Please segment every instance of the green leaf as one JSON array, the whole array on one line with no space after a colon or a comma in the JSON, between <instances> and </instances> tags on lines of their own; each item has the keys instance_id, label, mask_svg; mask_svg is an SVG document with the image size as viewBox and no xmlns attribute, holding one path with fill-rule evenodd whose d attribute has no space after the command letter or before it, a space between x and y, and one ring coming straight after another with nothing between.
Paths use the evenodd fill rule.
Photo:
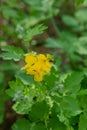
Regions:
<instances>
[{"instance_id":1,"label":"green leaf","mask_svg":"<svg viewBox=\"0 0 87 130\"><path fill-rule=\"evenodd\" d=\"M75 116L79 115L82 111L80 108L80 106L78 100L72 96L64 96L60 104L60 109L63 110L65 116L70 118L71 116Z\"/></svg>"},{"instance_id":2,"label":"green leaf","mask_svg":"<svg viewBox=\"0 0 87 130\"><path fill-rule=\"evenodd\" d=\"M1 54L0 53L0 57L1 57L5 60L9 60L20 61L18 60L23 59L24 52L23 51L21 48L12 46L11 44L11 46L10 45L6 46L1 46L1 50L4 51L6 51Z\"/></svg>"},{"instance_id":3,"label":"green leaf","mask_svg":"<svg viewBox=\"0 0 87 130\"><path fill-rule=\"evenodd\" d=\"M6 95L5 90L5 86L2 84L0 84L0 98L1 96L0 101L0 124L4 121L5 107L5 101L6 101L10 98Z\"/></svg>"},{"instance_id":4,"label":"green leaf","mask_svg":"<svg viewBox=\"0 0 87 130\"><path fill-rule=\"evenodd\" d=\"M19 79L26 85L30 85L34 83L33 76L30 75L25 73L24 71L20 71L14 76Z\"/></svg>"},{"instance_id":5,"label":"green leaf","mask_svg":"<svg viewBox=\"0 0 87 130\"><path fill-rule=\"evenodd\" d=\"M75 129L71 126L69 126L68 125L67 130L73 130Z\"/></svg>"},{"instance_id":6,"label":"green leaf","mask_svg":"<svg viewBox=\"0 0 87 130\"><path fill-rule=\"evenodd\" d=\"M0 82L1 84L4 80L4 73L2 72L0 72Z\"/></svg>"},{"instance_id":7,"label":"green leaf","mask_svg":"<svg viewBox=\"0 0 87 130\"><path fill-rule=\"evenodd\" d=\"M17 31L18 35L21 35L21 39L22 38L24 42L29 43L31 39L35 36L43 33L46 28L47 30L47 27L45 25L41 24L39 25L37 25L31 28L29 27L26 28L25 26L24 28L20 26L20 28L23 28L23 30L24 31L20 32L20 29L17 28Z\"/></svg>"},{"instance_id":8,"label":"green leaf","mask_svg":"<svg viewBox=\"0 0 87 130\"><path fill-rule=\"evenodd\" d=\"M75 129L73 130L77 130L78 129L78 125L77 125L79 121L79 115L75 116L72 116L70 119L70 123L72 127L73 125Z\"/></svg>"},{"instance_id":9,"label":"green leaf","mask_svg":"<svg viewBox=\"0 0 87 130\"><path fill-rule=\"evenodd\" d=\"M79 129L77 130L87 130L87 113L83 114L81 114L80 117L79 125Z\"/></svg>"},{"instance_id":10,"label":"green leaf","mask_svg":"<svg viewBox=\"0 0 87 130\"><path fill-rule=\"evenodd\" d=\"M66 25L71 26L78 26L78 20L77 22L76 18L73 17L68 15L63 15L65 16L62 16L63 21Z\"/></svg>"},{"instance_id":11,"label":"green leaf","mask_svg":"<svg viewBox=\"0 0 87 130\"><path fill-rule=\"evenodd\" d=\"M56 81L58 81L59 78L59 75L57 69L54 67L51 68L51 71L49 75L47 75L44 77L44 80L45 82L44 83L46 83L47 88L50 92L56 89L53 87L56 86ZM52 90L50 91L50 90Z\"/></svg>"},{"instance_id":12,"label":"green leaf","mask_svg":"<svg viewBox=\"0 0 87 130\"><path fill-rule=\"evenodd\" d=\"M10 88L6 90L6 93L13 98L13 101L15 101L14 105L12 107L15 112L16 110L16 113L21 114L28 114L29 111L33 103L34 89L33 91L31 87L31 91L29 87L30 86L26 86L18 79L15 81L11 81L9 82Z\"/></svg>"},{"instance_id":13,"label":"green leaf","mask_svg":"<svg viewBox=\"0 0 87 130\"><path fill-rule=\"evenodd\" d=\"M9 84L10 88L6 90L7 94L12 97L15 99L13 100L15 100L21 97L22 92L25 87L25 85L18 79L15 80L17 81L10 81Z\"/></svg>"},{"instance_id":14,"label":"green leaf","mask_svg":"<svg viewBox=\"0 0 87 130\"><path fill-rule=\"evenodd\" d=\"M83 78L83 73L79 72L74 72L69 75L67 77L65 80L64 86L65 84L64 91L65 89L64 93L68 93L67 92L74 94L77 93L80 89L81 85L80 84Z\"/></svg>"},{"instance_id":15,"label":"green leaf","mask_svg":"<svg viewBox=\"0 0 87 130\"><path fill-rule=\"evenodd\" d=\"M87 113L87 95L81 95L79 96L80 102L79 100L80 105L84 112L85 110Z\"/></svg>"},{"instance_id":16,"label":"green leaf","mask_svg":"<svg viewBox=\"0 0 87 130\"><path fill-rule=\"evenodd\" d=\"M45 119L49 113L49 105L44 101L40 102L38 102L33 105L30 112L29 116L31 120L36 121Z\"/></svg>"},{"instance_id":17,"label":"green leaf","mask_svg":"<svg viewBox=\"0 0 87 130\"><path fill-rule=\"evenodd\" d=\"M10 81L9 84L10 88L6 90L6 93L14 99L12 100L16 102L15 103L12 108L18 113L21 114L28 114L28 113L31 109L32 105L37 101L33 99L36 97L37 100L41 102L45 97L46 96L45 94L46 88L40 88L44 86L37 84L37 86L34 85L36 84L30 84L30 87L28 84L26 85L22 82L20 81L22 80L16 79L16 81ZM47 106L50 106L46 104L45 108L46 107L47 109ZM45 103L42 103L42 105L45 105Z\"/></svg>"},{"instance_id":18,"label":"green leaf","mask_svg":"<svg viewBox=\"0 0 87 130\"><path fill-rule=\"evenodd\" d=\"M87 0L84 0L83 5L87 6Z\"/></svg>"},{"instance_id":19,"label":"green leaf","mask_svg":"<svg viewBox=\"0 0 87 130\"><path fill-rule=\"evenodd\" d=\"M78 95L87 95L87 89L83 89L79 91Z\"/></svg>"},{"instance_id":20,"label":"green leaf","mask_svg":"<svg viewBox=\"0 0 87 130\"><path fill-rule=\"evenodd\" d=\"M47 123L48 127L49 130L51 130L49 129L56 130L66 130L66 126L58 120L58 118L54 116L55 117L51 117L48 121L48 125Z\"/></svg>"},{"instance_id":21,"label":"green leaf","mask_svg":"<svg viewBox=\"0 0 87 130\"><path fill-rule=\"evenodd\" d=\"M43 124L37 123L39 124L34 124L32 128L31 126L31 130L47 130L45 126Z\"/></svg>"},{"instance_id":22,"label":"green leaf","mask_svg":"<svg viewBox=\"0 0 87 130\"><path fill-rule=\"evenodd\" d=\"M18 17L17 12L16 10L6 6L2 6L0 9L2 12L4 17L7 19L13 18L17 18Z\"/></svg>"},{"instance_id":23,"label":"green leaf","mask_svg":"<svg viewBox=\"0 0 87 130\"><path fill-rule=\"evenodd\" d=\"M48 38L46 41L46 45L45 46L49 48L63 48L62 44L60 43L62 42L57 41L57 40L52 38Z\"/></svg>"},{"instance_id":24,"label":"green leaf","mask_svg":"<svg viewBox=\"0 0 87 130\"><path fill-rule=\"evenodd\" d=\"M78 48L77 52L81 55L87 55L87 48L84 46L79 44L78 47Z\"/></svg>"},{"instance_id":25,"label":"green leaf","mask_svg":"<svg viewBox=\"0 0 87 130\"><path fill-rule=\"evenodd\" d=\"M8 4L9 7L14 8L19 8L19 4L15 1L13 0L7 1L9 0L5 1L3 1L7 4Z\"/></svg>"},{"instance_id":26,"label":"green leaf","mask_svg":"<svg viewBox=\"0 0 87 130\"><path fill-rule=\"evenodd\" d=\"M18 119L14 124L13 123L12 130L30 130L30 122L27 120L23 118L22 119Z\"/></svg>"},{"instance_id":27,"label":"green leaf","mask_svg":"<svg viewBox=\"0 0 87 130\"><path fill-rule=\"evenodd\" d=\"M0 71L9 72L9 74L14 74L19 71L20 68L21 67L12 61L7 61L3 62L0 66Z\"/></svg>"},{"instance_id":28,"label":"green leaf","mask_svg":"<svg viewBox=\"0 0 87 130\"><path fill-rule=\"evenodd\" d=\"M17 102L16 100L16 102L12 107L14 111L17 111L15 112L22 115L27 114L28 114L31 108L32 104L31 101L32 103L32 96L28 101L26 97L24 101L24 99ZM29 102L29 100L30 100L30 101Z\"/></svg>"},{"instance_id":29,"label":"green leaf","mask_svg":"<svg viewBox=\"0 0 87 130\"><path fill-rule=\"evenodd\" d=\"M0 125L4 120L5 108L3 100L0 100Z\"/></svg>"},{"instance_id":30,"label":"green leaf","mask_svg":"<svg viewBox=\"0 0 87 130\"><path fill-rule=\"evenodd\" d=\"M77 6L83 3L85 1L83 0L76 0L76 4Z\"/></svg>"},{"instance_id":31,"label":"green leaf","mask_svg":"<svg viewBox=\"0 0 87 130\"><path fill-rule=\"evenodd\" d=\"M81 9L76 12L75 15L78 21L79 21L79 23L87 23L87 17L86 17L86 14L87 14L87 9L85 8L84 9ZM84 30L85 28L83 28L83 26L82 27ZM80 28L81 28L81 25ZM86 26L85 27L86 27Z\"/></svg>"}]
</instances>

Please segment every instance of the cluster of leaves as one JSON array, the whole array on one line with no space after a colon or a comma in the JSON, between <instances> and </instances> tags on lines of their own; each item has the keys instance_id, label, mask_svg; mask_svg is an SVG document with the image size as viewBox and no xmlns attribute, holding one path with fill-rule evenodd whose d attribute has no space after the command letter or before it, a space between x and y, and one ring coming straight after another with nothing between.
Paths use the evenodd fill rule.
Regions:
<instances>
[{"instance_id":1,"label":"cluster of leaves","mask_svg":"<svg viewBox=\"0 0 87 130\"><path fill-rule=\"evenodd\" d=\"M26 119L22 118L17 120L12 127L12 130L25 129L29 129L33 130L40 129L45 130L50 129L57 130L57 129L61 130L65 129L66 130L71 130L69 129L76 130L82 130L82 129L86 130L87 128L86 124L87 118L87 110L86 112L87 106L86 100L87 90L86 86L87 84L86 82L87 78L87 70L85 69L84 68L82 72L73 72L65 74L60 74L57 69L57 68L54 64L50 73L50 74L45 76L43 82L37 83L34 81L32 77L28 75L23 71L21 70L16 72L15 77L16 77L16 81L11 81L9 82L9 86L10 88L6 90L6 92L13 100L15 102L12 108L17 113L22 115L26 115ZM21 57L23 58L23 51L17 51L17 55L21 56L20 57L17 58L12 52L13 48L13 46L8 46L2 49L11 55L6 55L10 58L5 57L8 59L12 59L15 61L21 60ZM4 58L5 53L2 53L2 57ZM4 110L3 108L2 106L2 110ZM8 50L9 47L9 52Z\"/></svg>"},{"instance_id":2,"label":"cluster of leaves","mask_svg":"<svg viewBox=\"0 0 87 130\"><path fill-rule=\"evenodd\" d=\"M0 11L2 15L3 21L0 22L2 22L2 26L3 34L5 34L1 37L5 40L6 40L12 37L13 35L14 39L13 37L14 43L16 40L16 44L18 40L21 36L21 31L23 32L27 27L27 30L36 24L41 21L49 18L53 16L58 13L58 9L56 5L57 0L53 1L55 0L50 0L50 3L49 0L43 0L45 1L39 0L26 0L20 1L22 0L16 1L18 0L13 1L15 0L8 1L2 0L1 2ZM20 35L16 34L16 32L15 27L16 28L20 31L19 34ZM30 37L29 31L26 32L29 34L26 34ZM59 1L58 3L60 3ZM11 23L11 27L10 25ZM21 30L19 30L20 28ZM5 39L4 37L5 35Z\"/></svg>"},{"instance_id":3,"label":"cluster of leaves","mask_svg":"<svg viewBox=\"0 0 87 130\"><path fill-rule=\"evenodd\" d=\"M86 16L87 12L87 8L84 8L83 6L75 9L77 10L74 13L73 11L73 15L66 13L68 14L64 14L60 16L62 20L63 28L58 28L60 29L59 31L57 27L58 33L58 38L55 39L55 38L48 37L47 41L46 39L46 44L45 46L49 48L57 48L59 49L59 53L62 54L66 54L66 58L70 64L73 68L74 69L82 69L80 68L84 65L85 66L87 66L86 55L87 57L87 37L86 39L87 31L87 18ZM84 0L81 1L79 0L80 1L77 0L77 5ZM77 63L78 64L80 63L82 63L82 65L81 67L81 64L77 67ZM87 4L84 2L86 7ZM56 24L55 22L54 24ZM68 68L69 70L69 67Z\"/></svg>"},{"instance_id":4,"label":"cluster of leaves","mask_svg":"<svg viewBox=\"0 0 87 130\"><path fill-rule=\"evenodd\" d=\"M87 100L86 102L87 94L87 62L86 58L87 54L87 40L86 36L87 32L87 18L86 16L87 12L87 8L83 6L87 4L86 0L76 0L75 7L76 11L71 14L65 13L61 10L62 6L66 8L66 5L62 5L62 4L71 2L68 0L67 2L63 0L25 0L21 1L13 0L1 0L1 4L0 11L1 12L3 21L2 26L3 33L1 33L0 42L0 46L1 52L0 56L3 60L0 66L0 95L2 98L0 101L0 125L3 121L5 109L4 105L5 101L9 99L8 94L12 99L14 104L12 108L17 114L24 115L23 118L18 119L12 126L12 130L55 130L87 130ZM22 69L21 71L22 62L21 62L24 58L25 52L30 50L30 48L33 37L39 34L42 34L47 27L43 24L37 24L43 21L47 25L49 19L52 24L54 28L56 34L56 38L48 37L45 42L45 47L52 48L56 48L53 54L59 51L60 56L66 55L66 60L68 60L69 64L60 67L70 73L64 73L66 74L61 73L61 69L57 67L61 64L58 58L54 56L55 62L49 75L44 76L44 80L40 83L36 83L31 76L27 75ZM60 18L62 27L58 26L53 16L58 15L58 12ZM8 86L8 81L12 79L14 77L16 79L9 82L9 89ZM74 72L71 72L73 69L78 71ZM14 44L12 45L7 45L9 40L9 44ZM83 3L82 7L79 6L79 5ZM21 44L16 45L20 41Z\"/></svg>"},{"instance_id":5,"label":"cluster of leaves","mask_svg":"<svg viewBox=\"0 0 87 130\"><path fill-rule=\"evenodd\" d=\"M5 107L5 103L8 99L9 101L9 98L6 93L5 91L8 86L9 85L7 85L9 80L11 80L14 74L18 71L20 67L15 63L12 61L5 61L4 63L4 61L0 63L0 97L1 95L0 104L0 125L2 123L4 119Z\"/></svg>"},{"instance_id":6,"label":"cluster of leaves","mask_svg":"<svg viewBox=\"0 0 87 130\"><path fill-rule=\"evenodd\" d=\"M31 76L27 75L22 71L21 71L17 74L16 75L16 81L10 81L9 84L10 88L6 90L6 93L12 97L13 101L15 101L15 102L12 108L19 114L26 115L26 119L18 119L14 124L12 127L12 130L24 129L37 130L35 129L47 130L51 129L56 130L71 130L69 129L76 130L82 130L82 129L86 130L87 128L86 121L87 123L87 104L86 100L87 92L86 84L87 76L86 72L87 70L83 70L82 72L74 72L66 74L59 74L59 73L55 66L53 66L51 71L50 74L45 76L43 82L37 83L35 82Z\"/></svg>"},{"instance_id":7,"label":"cluster of leaves","mask_svg":"<svg viewBox=\"0 0 87 130\"><path fill-rule=\"evenodd\" d=\"M58 11L55 10L57 10L55 6L54 8L54 0L52 3L52 0L48 4L50 5L49 12L47 15L43 14L49 11L47 9L44 13L43 10L44 6L45 8L45 4L47 7L47 3L46 1L42 2L37 0L36 1L28 0L19 1L15 0L8 1L10 0L1 0L0 3L0 25L2 32L1 30L0 41L0 48L3 52L4 53L0 54L0 58L3 58L4 61L1 60L0 63L0 84L1 88L0 95L2 98L0 101L0 107L1 105L0 114L0 124L3 122L5 110L5 103L8 99L8 97L5 92L5 91L8 86L8 81L11 80L19 69L20 68L18 64L17 66L18 61L23 59L24 53L23 49L19 47L13 45L16 44L20 41L19 40L24 43L23 48L25 48L25 50L28 50L29 48L27 44L26 46L26 42L28 44L33 37L34 36L43 33L43 30L47 28L47 27L41 24L40 25L36 25L38 22L51 16ZM55 7L55 9L54 13L50 10L54 10ZM38 7L36 10L36 5L38 5ZM9 44L14 44L11 46L7 44ZM21 45L22 44L18 45L21 46ZM33 6L33 11L32 9ZM30 5L30 9L29 7ZM39 12L38 10L39 8ZM28 15L29 13L29 17ZM3 87L3 91L2 89ZM10 60L12 61L9 61Z\"/></svg>"}]
</instances>

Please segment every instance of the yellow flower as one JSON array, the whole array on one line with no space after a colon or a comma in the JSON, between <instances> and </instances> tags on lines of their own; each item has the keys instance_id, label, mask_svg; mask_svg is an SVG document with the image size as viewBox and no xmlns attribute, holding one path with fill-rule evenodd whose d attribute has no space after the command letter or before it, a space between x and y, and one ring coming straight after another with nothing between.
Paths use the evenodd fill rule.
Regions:
<instances>
[{"instance_id":1,"label":"yellow flower","mask_svg":"<svg viewBox=\"0 0 87 130\"><path fill-rule=\"evenodd\" d=\"M43 80L43 75L42 75L38 73L37 72L34 76L34 80L38 82L39 82Z\"/></svg>"},{"instance_id":2,"label":"yellow flower","mask_svg":"<svg viewBox=\"0 0 87 130\"><path fill-rule=\"evenodd\" d=\"M25 56L25 60L26 64L23 68L25 71L26 69L27 74L33 75L34 76L34 80L38 82L42 81L43 80L43 76L45 75L50 71L51 67L51 63L49 61L50 54L49 57L44 55L45 54L40 54L36 55L33 53L29 53L29 54Z\"/></svg>"},{"instance_id":3,"label":"yellow flower","mask_svg":"<svg viewBox=\"0 0 87 130\"><path fill-rule=\"evenodd\" d=\"M41 54L40 53L37 57L38 61L41 62L39 61L44 62L48 59L47 58L45 55Z\"/></svg>"},{"instance_id":4,"label":"yellow flower","mask_svg":"<svg viewBox=\"0 0 87 130\"><path fill-rule=\"evenodd\" d=\"M31 53L27 55L26 54L25 61L29 66L33 65L36 61L37 60L35 55L32 53Z\"/></svg>"}]
</instances>

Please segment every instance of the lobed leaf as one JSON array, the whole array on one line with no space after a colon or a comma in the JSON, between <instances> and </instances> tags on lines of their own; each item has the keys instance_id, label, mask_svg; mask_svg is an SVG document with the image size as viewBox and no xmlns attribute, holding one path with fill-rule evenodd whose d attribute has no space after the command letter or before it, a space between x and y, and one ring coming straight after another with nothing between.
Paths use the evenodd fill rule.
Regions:
<instances>
[{"instance_id":1,"label":"lobed leaf","mask_svg":"<svg viewBox=\"0 0 87 130\"><path fill-rule=\"evenodd\" d=\"M67 77L65 80L64 86L65 84L64 92L65 90L67 94L67 92L74 94L78 92L80 90L81 84L80 84L83 78L83 73L81 72L74 72L69 75Z\"/></svg>"},{"instance_id":2,"label":"lobed leaf","mask_svg":"<svg viewBox=\"0 0 87 130\"><path fill-rule=\"evenodd\" d=\"M0 57L1 57L5 60L11 60L18 61L22 59L23 59L24 52L21 48L10 45L6 46L1 46L1 50L4 51L1 55L0 53Z\"/></svg>"}]
</instances>

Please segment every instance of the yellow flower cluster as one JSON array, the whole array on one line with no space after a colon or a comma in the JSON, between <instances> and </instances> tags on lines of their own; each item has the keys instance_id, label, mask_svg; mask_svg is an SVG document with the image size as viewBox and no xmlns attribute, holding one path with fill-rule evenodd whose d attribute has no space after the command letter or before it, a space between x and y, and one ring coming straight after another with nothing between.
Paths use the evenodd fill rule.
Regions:
<instances>
[{"instance_id":1,"label":"yellow flower cluster","mask_svg":"<svg viewBox=\"0 0 87 130\"><path fill-rule=\"evenodd\" d=\"M40 54L36 55L32 52L33 53L29 53L29 54L25 56L25 60L26 64L23 68L25 71L26 69L27 74L33 75L34 76L34 80L38 82L42 81L43 80L43 76L49 72L51 68L51 64L49 60L51 56L49 54L45 56L44 54Z\"/></svg>"}]
</instances>

